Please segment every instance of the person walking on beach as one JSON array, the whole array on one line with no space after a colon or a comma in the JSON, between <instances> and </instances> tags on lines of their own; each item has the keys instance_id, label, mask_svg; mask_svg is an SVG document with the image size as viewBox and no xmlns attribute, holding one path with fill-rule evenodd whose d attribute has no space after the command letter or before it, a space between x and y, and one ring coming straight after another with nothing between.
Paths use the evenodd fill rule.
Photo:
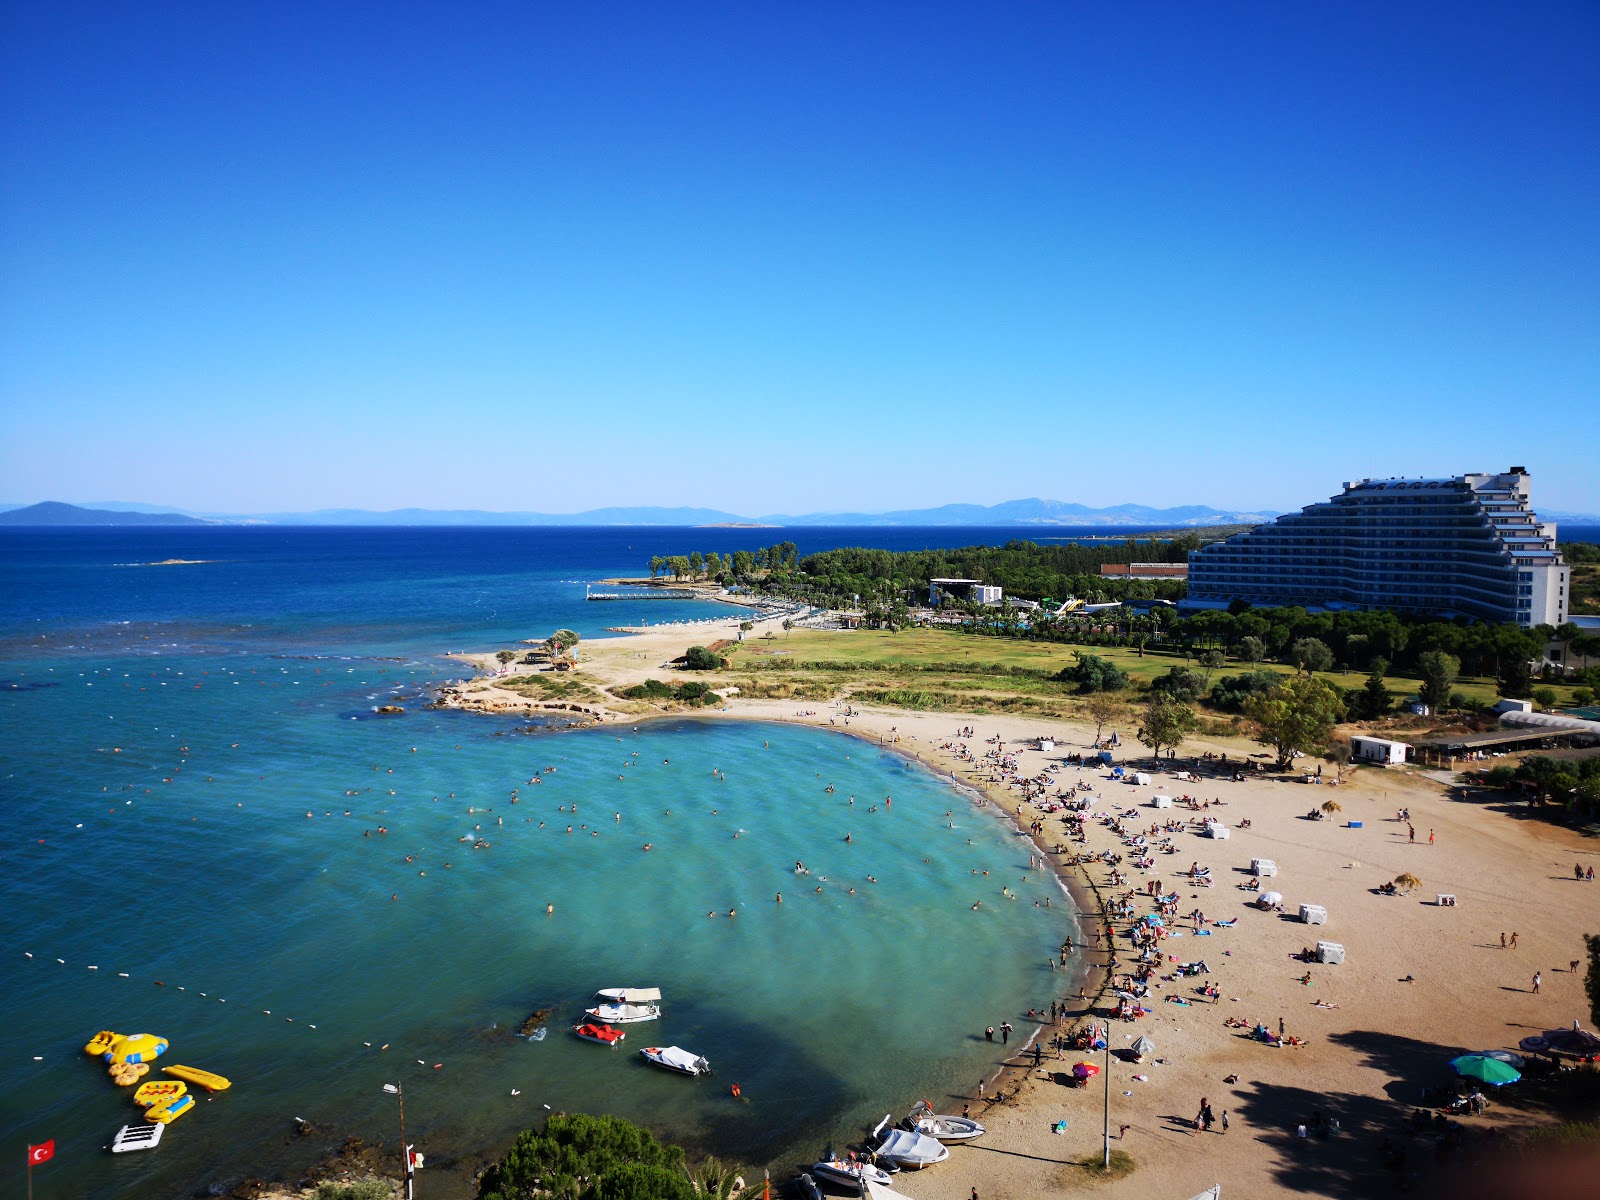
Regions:
<instances>
[{"instance_id":1,"label":"person walking on beach","mask_svg":"<svg viewBox=\"0 0 1600 1200\"><path fill-rule=\"evenodd\" d=\"M1226 1134L1229 1127L1229 1115L1226 1109L1221 1115L1220 1123L1221 1125L1221 1133Z\"/></svg>"},{"instance_id":2,"label":"person walking on beach","mask_svg":"<svg viewBox=\"0 0 1600 1200\"><path fill-rule=\"evenodd\" d=\"M1003 1022L1000 1028L1002 1036L1002 1045L1008 1044L1009 1033L1014 1029L1010 1022Z\"/></svg>"},{"instance_id":3,"label":"person walking on beach","mask_svg":"<svg viewBox=\"0 0 1600 1200\"><path fill-rule=\"evenodd\" d=\"M1428 844L1432 847L1435 843L1435 831L1430 828L1428 836Z\"/></svg>"},{"instance_id":4,"label":"person walking on beach","mask_svg":"<svg viewBox=\"0 0 1600 1200\"><path fill-rule=\"evenodd\" d=\"M1415 829L1413 825L1408 824L1408 841L1414 844L1416 839L1415 836Z\"/></svg>"},{"instance_id":5,"label":"person walking on beach","mask_svg":"<svg viewBox=\"0 0 1600 1200\"><path fill-rule=\"evenodd\" d=\"M1511 934L1510 939L1509 946L1513 949L1517 947L1518 938L1519 934L1514 930Z\"/></svg>"},{"instance_id":6,"label":"person walking on beach","mask_svg":"<svg viewBox=\"0 0 1600 1200\"><path fill-rule=\"evenodd\" d=\"M1532 993L1536 995L1540 993L1542 978L1542 974L1536 971L1532 978Z\"/></svg>"},{"instance_id":7,"label":"person walking on beach","mask_svg":"<svg viewBox=\"0 0 1600 1200\"><path fill-rule=\"evenodd\" d=\"M1505 933L1501 931L1500 938L1500 948L1503 950L1507 948L1507 938Z\"/></svg>"}]
</instances>

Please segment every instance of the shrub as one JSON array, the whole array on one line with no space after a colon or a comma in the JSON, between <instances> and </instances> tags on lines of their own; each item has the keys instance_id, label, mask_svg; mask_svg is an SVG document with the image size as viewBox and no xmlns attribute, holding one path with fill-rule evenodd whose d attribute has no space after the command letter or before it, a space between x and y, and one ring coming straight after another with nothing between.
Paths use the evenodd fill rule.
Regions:
<instances>
[{"instance_id":1,"label":"shrub","mask_svg":"<svg viewBox=\"0 0 1600 1200\"><path fill-rule=\"evenodd\" d=\"M1076 684L1078 692L1082 694L1105 691L1117 691L1127 686L1130 677L1109 660L1093 654L1074 653L1074 665L1062 669L1056 676L1057 680Z\"/></svg>"},{"instance_id":2,"label":"shrub","mask_svg":"<svg viewBox=\"0 0 1600 1200\"><path fill-rule=\"evenodd\" d=\"M625 698L636 700L664 700L673 698L675 692L671 686L663 682L652 678L642 683L622 690L619 694Z\"/></svg>"},{"instance_id":3,"label":"shrub","mask_svg":"<svg viewBox=\"0 0 1600 1200\"><path fill-rule=\"evenodd\" d=\"M1155 679L1150 685L1152 696L1187 703L1198 701L1205 691L1205 679L1200 673L1185 667L1173 666L1166 674Z\"/></svg>"},{"instance_id":4,"label":"shrub","mask_svg":"<svg viewBox=\"0 0 1600 1200\"><path fill-rule=\"evenodd\" d=\"M684 665L687 670L713 670L727 666L727 660L717 655L704 646L694 646L689 648L684 657Z\"/></svg>"},{"instance_id":5,"label":"shrub","mask_svg":"<svg viewBox=\"0 0 1600 1200\"><path fill-rule=\"evenodd\" d=\"M1282 678L1276 671L1258 670L1221 678L1210 692L1209 702L1212 706L1226 712L1242 712L1245 704L1250 697L1270 690Z\"/></svg>"}]
</instances>

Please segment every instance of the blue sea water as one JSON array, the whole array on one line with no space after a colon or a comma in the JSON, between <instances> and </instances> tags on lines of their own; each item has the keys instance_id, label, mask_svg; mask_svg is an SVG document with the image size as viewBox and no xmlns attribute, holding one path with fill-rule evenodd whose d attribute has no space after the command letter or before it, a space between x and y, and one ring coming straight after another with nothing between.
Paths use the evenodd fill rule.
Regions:
<instances>
[{"instance_id":1,"label":"blue sea water","mask_svg":"<svg viewBox=\"0 0 1600 1200\"><path fill-rule=\"evenodd\" d=\"M584 583L638 570L651 554L746 548L789 537L805 552L833 545L932 546L1006 540L1015 530L203 529L8 531L0 535L0 780L7 819L0 845L0 897L8 917L0 957L0 1127L58 1149L33 1180L38 1197L171 1196L306 1166L351 1133L396 1145L394 1100L381 1085L403 1082L408 1136L429 1158L426 1195L468 1195L470 1173L551 1108L615 1112L692 1146L779 1174L831 1139L849 1141L885 1111L967 1093L998 1061L979 1031L1062 994L1076 981L1046 969L1047 955L1075 927L1055 883L1028 871L1028 844L949 782L877 746L820 730L686 720L641 727L527 734L512 720L422 708L417 699L461 670L441 652L510 644L567 625L592 638L611 625L726 612L696 601L583 602ZM156 1153L112 1156L101 1149L137 1111L81 1047L100 1028L168 1037L173 1061L220 1071L236 1084L173 1124ZM605 986L660 986L666 1014L611 1052L568 1032L592 991ZM633 1051L658 1041L706 1054L718 1075L693 1081L646 1068ZM544 1041L511 1032L534 1009L554 1009ZM0 1187L20 1191L20 1162L0 1163ZM406 715L376 718L374 707L396 699ZM318 1130L297 1138L296 1116Z\"/></svg>"}]
</instances>

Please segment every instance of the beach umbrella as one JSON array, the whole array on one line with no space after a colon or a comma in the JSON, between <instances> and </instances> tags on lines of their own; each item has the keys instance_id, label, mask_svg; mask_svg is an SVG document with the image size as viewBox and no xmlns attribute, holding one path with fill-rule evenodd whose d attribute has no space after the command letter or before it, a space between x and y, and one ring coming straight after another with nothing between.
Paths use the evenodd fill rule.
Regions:
<instances>
[{"instance_id":1,"label":"beach umbrella","mask_svg":"<svg viewBox=\"0 0 1600 1200\"><path fill-rule=\"evenodd\" d=\"M1323 813L1331 815L1338 812L1342 811L1342 806L1335 800L1329 799L1320 806Z\"/></svg>"},{"instance_id":2,"label":"beach umbrella","mask_svg":"<svg viewBox=\"0 0 1600 1200\"><path fill-rule=\"evenodd\" d=\"M1466 1054L1451 1060L1449 1064L1458 1075L1475 1079L1496 1086L1514 1082L1521 1078L1521 1074L1513 1067L1495 1058L1490 1058L1477 1054Z\"/></svg>"},{"instance_id":3,"label":"beach umbrella","mask_svg":"<svg viewBox=\"0 0 1600 1200\"><path fill-rule=\"evenodd\" d=\"M1485 1050L1473 1053L1479 1056L1496 1060L1506 1063L1514 1068L1521 1070L1526 1065L1523 1056L1510 1051L1502 1050Z\"/></svg>"},{"instance_id":4,"label":"beach umbrella","mask_svg":"<svg viewBox=\"0 0 1600 1200\"><path fill-rule=\"evenodd\" d=\"M1545 1038L1538 1036L1529 1036L1520 1040L1519 1045L1523 1050L1536 1053L1545 1051L1550 1048Z\"/></svg>"},{"instance_id":5,"label":"beach umbrella","mask_svg":"<svg viewBox=\"0 0 1600 1200\"><path fill-rule=\"evenodd\" d=\"M1395 878L1393 882L1396 887L1408 890L1416 888L1421 886L1421 880L1413 874L1409 872L1404 872Z\"/></svg>"},{"instance_id":6,"label":"beach umbrella","mask_svg":"<svg viewBox=\"0 0 1600 1200\"><path fill-rule=\"evenodd\" d=\"M1123 990L1118 990L1113 992L1113 996L1120 1000L1127 1000L1131 1001L1137 998L1133 993Z\"/></svg>"},{"instance_id":7,"label":"beach umbrella","mask_svg":"<svg viewBox=\"0 0 1600 1200\"><path fill-rule=\"evenodd\" d=\"M1073 1075L1080 1079L1087 1079L1099 1074L1100 1068L1096 1065L1083 1060L1073 1066L1072 1071Z\"/></svg>"},{"instance_id":8,"label":"beach umbrella","mask_svg":"<svg viewBox=\"0 0 1600 1200\"><path fill-rule=\"evenodd\" d=\"M1154 1043L1146 1036L1141 1035L1132 1044L1130 1048L1135 1055L1141 1057L1155 1053Z\"/></svg>"},{"instance_id":9,"label":"beach umbrella","mask_svg":"<svg viewBox=\"0 0 1600 1200\"><path fill-rule=\"evenodd\" d=\"M1159 914L1150 914L1141 919L1148 925L1154 927L1164 927L1164 920Z\"/></svg>"},{"instance_id":10,"label":"beach umbrella","mask_svg":"<svg viewBox=\"0 0 1600 1200\"><path fill-rule=\"evenodd\" d=\"M1547 1048L1575 1055L1587 1055L1600 1054L1600 1037L1590 1031L1582 1029L1575 1022L1572 1028L1544 1031L1543 1038Z\"/></svg>"}]
</instances>

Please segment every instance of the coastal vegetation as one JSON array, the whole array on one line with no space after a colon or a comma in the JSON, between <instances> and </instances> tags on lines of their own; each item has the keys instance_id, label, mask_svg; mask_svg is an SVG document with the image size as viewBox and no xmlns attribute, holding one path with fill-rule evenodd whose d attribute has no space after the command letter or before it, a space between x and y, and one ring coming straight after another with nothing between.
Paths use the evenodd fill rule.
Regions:
<instances>
[{"instance_id":1,"label":"coastal vegetation","mask_svg":"<svg viewBox=\"0 0 1600 1200\"><path fill-rule=\"evenodd\" d=\"M1110 599L1181 599L1186 590L1182 581L1105 578L1099 574L1102 564L1186 563L1189 551L1227 534L1228 528L1218 528L1156 536L1045 544L1017 539L1000 546L971 546L938 550L897 552L872 548L841 548L800 557L792 541L753 551L736 551L729 555L702 552L649 559L653 579L666 570L676 579L701 578L823 607L866 606L887 621L896 609L926 602L929 580L938 577L977 578L1004 588L1007 594L1039 601L1075 596L1093 602Z\"/></svg>"},{"instance_id":2,"label":"coastal vegetation","mask_svg":"<svg viewBox=\"0 0 1600 1200\"><path fill-rule=\"evenodd\" d=\"M703 1194L686 1167L683 1149L661 1144L650 1132L617 1117L553 1113L541 1130L522 1132L506 1155L483 1174L478 1193L479 1200L693 1200Z\"/></svg>"},{"instance_id":3,"label":"coastal vegetation","mask_svg":"<svg viewBox=\"0 0 1600 1200\"><path fill-rule=\"evenodd\" d=\"M1569 612L1573 614L1600 614L1600 544L1588 543L1561 543L1559 548L1570 567L1569 592Z\"/></svg>"}]
</instances>

